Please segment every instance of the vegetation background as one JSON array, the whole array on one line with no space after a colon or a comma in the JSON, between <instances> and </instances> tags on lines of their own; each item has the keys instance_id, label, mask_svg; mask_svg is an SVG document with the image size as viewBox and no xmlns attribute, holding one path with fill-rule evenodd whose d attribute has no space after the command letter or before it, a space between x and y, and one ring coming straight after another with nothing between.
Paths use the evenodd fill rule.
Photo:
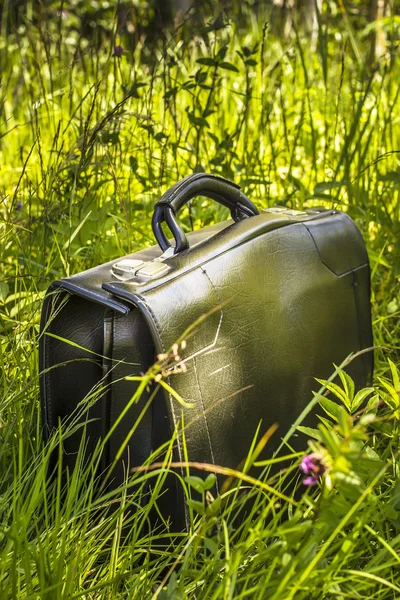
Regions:
<instances>
[{"instance_id":1,"label":"vegetation background","mask_svg":"<svg viewBox=\"0 0 400 600\"><path fill-rule=\"evenodd\" d=\"M0 4L0 356L1 380L0 419L0 599L190 598L316 598L399 598L400 592L399 377L396 366L399 360L400 195L399 10L394 1L264 1L186 2L73 0L69 2L5 0ZM281 475L272 476L266 463L263 478L251 482L245 472L257 459L259 444L256 439L243 470L232 474L231 486L218 499L210 496L213 474L201 481L189 475L183 483L192 515L191 531L175 539L164 523L156 533L146 530L147 510L134 510L146 479L162 480L167 468L134 474L122 489L100 497L94 493L94 456L91 465L80 464L63 496L61 478L49 482L46 475L50 452L62 443L63 430L44 448L41 440L37 348L41 302L49 282L153 244L150 222L153 205L166 188L189 173L203 169L235 180L261 209L276 204L298 208L321 206L348 211L363 233L371 260L376 366L375 386L356 394L349 379L339 370L334 383L323 384L313 402L318 402L322 421L318 431L309 431L310 451L319 454L326 470L320 485L296 496L289 492L295 479L301 488L298 454L282 462ZM226 210L199 199L181 217L187 231L227 218ZM247 496L254 497L253 511L239 528L233 528L234 516ZM322 398L327 386L338 396L338 407ZM202 494L203 502L190 499L192 489Z\"/></svg>"}]
</instances>

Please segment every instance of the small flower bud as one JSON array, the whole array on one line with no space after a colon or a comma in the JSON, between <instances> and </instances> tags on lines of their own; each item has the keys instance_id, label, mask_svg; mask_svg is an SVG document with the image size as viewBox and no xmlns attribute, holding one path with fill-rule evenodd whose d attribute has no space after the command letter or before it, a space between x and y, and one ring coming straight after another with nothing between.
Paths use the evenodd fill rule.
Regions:
<instances>
[{"instance_id":1,"label":"small flower bud","mask_svg":"<svg viewBox=\"0 0 400 600\"><path fill-rule=\"evenodd\" d=\"M114 47L114 56L117 57L121 57L124 52L124 48L120 45L118 45Z\"/></svg>"}]
</instances>

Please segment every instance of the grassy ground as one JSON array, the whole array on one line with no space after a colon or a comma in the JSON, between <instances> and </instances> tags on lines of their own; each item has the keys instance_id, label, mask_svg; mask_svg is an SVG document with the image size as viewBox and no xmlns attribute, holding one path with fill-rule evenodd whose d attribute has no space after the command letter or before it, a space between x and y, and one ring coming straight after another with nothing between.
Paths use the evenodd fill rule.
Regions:
<instances>
[{"instance_id":1,"label":"grassy ground","mask_svg":"<svg viewBox=\"0 0 400 600\"><path fill-rule=\"evenodd\" d=\"M1 375L0 425L0 598L46 599L77 598L211 598L399 598L400 490L398 481L399 383L396 368L400 341L398 283L400 272L399 68L395 43L375 66L366 67L367 43L362 31L355 31L347 14L334 16L320 25L314 49L301 33L279 43L263 21L248 14L239 31L234 18L201 27L189 35L178 29L150 47L144 38L133 50L116 57L112 48L124 39L95 47L74 33L69 16L21 26L17 32L0 37L1 84L0 119L0 353ZM355 398L348 380L338 377L341 410L325 406L325 423L312 443L329 467L322 486L294 499L284 494L290 480L298 476L299 457L283 463L281 479L268 476L250 484L242 475L235 479L255 500L253 513L237 531L232 528L232 517L242 501L240 495L211 498L206 485L187 479L187 490L203 485L204 507L193 505L192 529L166 551L157 548L155 536L146 532L146 511L131 511L137 498L128 485L113 496L93 497L93 465L76 472L62 504L59 482L46 482L46 469L51 447L42 448L38 386L37 347L41 299L49 282L154 243L150 225L153 203L170 184L195 170L211 171L236 180L261 209L277 203L297 208L319 205L347 210L366 238L372 267L374 331L377 346L375 391ZM227 217L224 209L199 201L181 219L187 231ZM362 418L350 417L369 402ZM130 534L121 542L121 530L126 524ZM156 532L168 543L168 531ZM152 475L137 474L136 483ZM393 35L395 21L385 24ZM248 462L256 460L254 447Z\"/></svg>"}]
</instances>

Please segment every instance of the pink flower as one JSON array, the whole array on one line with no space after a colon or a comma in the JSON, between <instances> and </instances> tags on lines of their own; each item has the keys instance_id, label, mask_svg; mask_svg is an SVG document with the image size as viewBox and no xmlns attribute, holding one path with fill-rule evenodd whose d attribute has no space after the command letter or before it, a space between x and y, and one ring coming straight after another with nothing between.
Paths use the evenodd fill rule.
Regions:
<instances>
[{"instance_id":1,"label":"pink flower","mask_svg":"<svg viewBox=\"0 0 400 600\"><path fill-rule=\"evenodd\" d=\"M317 475L312 475L314 476L310 476L306 477L303 481L303 484L307 486L313 486L317 484L318 482L319 476Z\"/></svg>"},{"instance_id":2,"label":"pink flower","mask_svg":"<svg viewBox=\"0 0 400 600\"><path fill-rule=\"evenodd\" d=\"M302 472L308 476L303 480L303 484L307 486L313 486L317 484L319 478L326 470L326 466L322 463L321 456L315 453L304 455L299 467Z\"/></svg>"}]
</instances>

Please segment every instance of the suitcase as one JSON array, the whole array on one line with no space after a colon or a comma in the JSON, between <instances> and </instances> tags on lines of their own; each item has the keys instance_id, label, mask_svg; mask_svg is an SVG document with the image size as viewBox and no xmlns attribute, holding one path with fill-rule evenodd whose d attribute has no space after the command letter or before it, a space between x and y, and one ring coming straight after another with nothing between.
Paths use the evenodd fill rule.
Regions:
<instances>
[{"instance_id":1,"label":"suitcase","mask_svg":"<svg viewBox=\"0 0 400 600\"><path fill-rule=\"evenodd\" d=\"M277 206L259 212L237 185L218 176L200 173L185 178L168 190L155 206L152 225L158 245L52 283L46 296L42 314L40 344L41 398L45 438L80 406L85 408L86 453L89 457L100 440L108 436L99 470L104 470L125 447L112 472L112 485L119 485L132 467L142 465L153 451L167 442L176 431L173 461L189 460L237 468L246 456L258 426L260 434L276 423L280 426L263 451L271 457L285 433L310 400L316 387L315 378L327 378L348 355L372 346L369 262L362 236L354 223L345 213L335 210L316 209L300 211ZM229 208L233 219L186 235L178 223L178 209L197 196L209 197ZM162 509L179 528L185 526L185 504L176 476L169 479ZM358 388L369 384L373 368L373 352L361 353L347 368ZM65 467L73 468L82 435L82 427L64 441ZM161 363L152 380L136 402L129 402L141 383L140 378L158 358ZM175 241L172 245L163 231L167 225ZM306 425L316 419L313 413ZM217 479L216 492L222 483Z\"/></svg>"}]
</instances>

